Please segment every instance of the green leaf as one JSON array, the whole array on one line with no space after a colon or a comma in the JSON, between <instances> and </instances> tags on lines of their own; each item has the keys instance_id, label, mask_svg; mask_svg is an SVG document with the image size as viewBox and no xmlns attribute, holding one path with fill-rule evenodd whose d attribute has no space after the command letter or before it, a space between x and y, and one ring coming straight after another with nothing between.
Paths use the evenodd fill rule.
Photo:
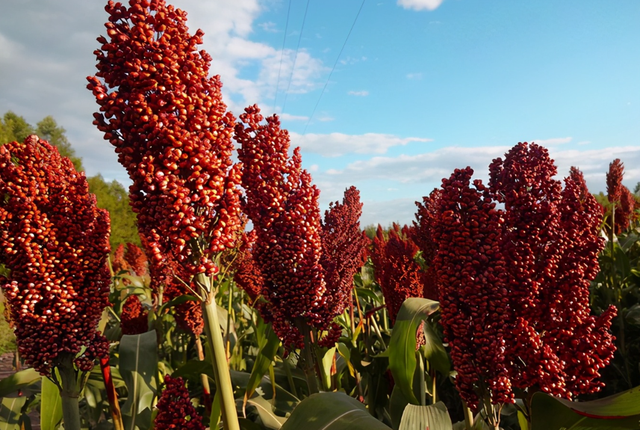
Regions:
<instances>
[{"instance_id":1,"label":"green leaf","mask_svg":"<svg viewBox=\"0 0 640 430\"><path fill-rule=\"evenodd\" d=\"M158 315L162 315L166 309L185 303L189 301L198 301L198 300L195 296L189 295L181 295L163 304L158 311Z\"/></svg>"},{"instance_id":2,"label":"green leaf","mask_svg":"<svg viewBox=\"0 0 640 430\"><path fill-rule=\"evenodd\" d=\"M263 426L265 428L273 430L277 430L281 428L283 424L287 419L284 417L277 416L274 412L271 403L263 397L259 396L248 400L246 409L247 417L249 417L253 414L255 414L259 417L259 421ZM257 421L256 419L251 421Z\"/></svg>"},{"instance_id":3,"label":"green leaf","mask_svg":"<svg viewBox=\"0 0 640 430\"><path fill-rule=\"evenodd\" d=\"M343 393L337 392L327 392L312 395L299 404L281 428L281 430L378 430L389 430L390 428L379 421L369 413L363 404Z\"/></svg>"},{"instance_id":4,"label":"green leaf","mask_svg":"<svg viewBox=\"0 0 640 430\"><path fill-rule=\"evenodd\" d=\"M1 380L0 381L0 397L5 397L9 394L22 389L27 386L40 381L41 376L34 368L28 368L20 371Z\"/></svg>"},{"instance_id":5,"label":"green leaf","mask_svg":"<svg viewBox=\"0 0 640 430\"><path fill-rule=\"evenodd\" d=\"M221 395L219 389L215 393L211 408L210 418L210 422L209 429L217 429L222 415ZM210 365L207 367L212 368Z\"/></svg>"},{"instance_id":6,"label":"green leaf","mask_svg":"<svg viewBox=\"0 0 640 430\"><path fill-rule=\"evenodd\" d=\"M151 422L152 403L157 390L156 377L158 366L157 339L155 330L141 334L135 335L123 335L120 344L119 352L120 356L119 368L128 390L127 400L122 407L122 412L125 423L125 429L130 430L145 430L150 428Z\"/></svg>"},{"instance_id":7,"label":"green leaf","mask_svg":"<svg viewBox=\"0 0 640 430\"><path fill-rule=\"evenodd\" d=\"M284 414L292 411L296 405L300 403L299 399L281 386L275 383L275 404L274 406L278 412L282 412ZM274 386L270 379L265 376L261 380L256 390L261 396L268 400L272 399L274 391ZM246 386L250 377L250 373L230 370L230 375L234 386L242 387Z\"/></svg>"},{"instance_id":8,"label":"green leaf","mask_svg":"<svg viewBox=\"0 0 640 430\"><path fill-rule=\"evenodd\" d=\"M575 430L606 429L619 430L637 428L640 420L640 386L602 399L585 402L572 402L568 400L556 398L543 393L534 394L532 402L532 417L531 430L560 430L564 428Z\"/></svg>"},{"instance_id":9,"label":"green leaf","mask_svg":"<svg viewBox=\"0 0 640 430\"><path fill-rule=\"evenodd\" d=\"M396 384L393 388L389 401L388 409L391 420L392 427L396 430L398 429L402 420L403 414L406 407L409 403L409 401L403 394L399 387Z\"/></svg>"},{"instance_id":10,"label":"green leaf","mask_svg":"<svg viewBox=\"0 0 640 430\"><path fill-rule=\"evenodd\" d=\"M423 346L425 353L425 357L436 371L440 372L443 376L448 376L451 369L451 363L448 355L442 342L433 329L430 324L426 323L424 325L425 345Z\"/></svg>"},{"instance_id":11,"label":"green leaf","mask_svg":"<svg viewBox=\"0 0 640 430\"><path fill-rule=\"evenodd\" d=\"M360 297L366 297L372 300L376 303L382 303L382 298L378 296L375 292L367 288L356 288L357 295Z\"/></svg>"},{"instance_id":12,"label":"green leaf","mask_svg":"<svg viewBox=\"0 0 640 430\"><path fill-rule=\"evenodd\" d=\"M400 388L404 396L413 404L420 404L413 392L413 379L416 367L416 333L420 323L426 319L429 315L437 311L439 307L439 303L428 299L418 298L408 298L402 305L398 313L389 344L389 367L393 375L394 381Z\"/></svg>"},{"instance_id":13,"label":"green leaf","mask_svg":"<svg viewBox=\"0 0 640 430\"><path fill-rule=\"evenodd\" d=\"M325 387L331 387L331 370L335 356L336 350L337 348L334 346L326 351L326 352L322 358L321 363L321 371L322 375L323 383Z\"/></svg>"},{"instance_id":14,"label":"green leaf","mask_svg":"<svg viewBox=\"0 0 640 430\"><path fill-rule=\"evenodd\" d=\"M632 307L628 309L625 316L625 320L628 324L633 325L640 325L640 304L636 303Z\"/></svg>"},{"instance_id":15,"label":"green leaf","mask_svg":"<svg viewBox=\"0 0 640 430\"><path fill-rule=\"evenodd\" d=\"M42 376L42 381L40 415L40 424L42 430L56 430L58 427L62 419L62 403L60 393L58 387L46 377Z\"/></svg>"},{"instance_id":16,"label":"green leaf","mask_svg":"<svg viewBox=\"0 0 640 430\"><path fill-rule=\"evenodd\" d=\"M614 248L615 266L618 272L623 280L629 276L631 272L631 267L630 262L628 256L620 245L616 243Z\"/></svg>"},{"instance_id":17,"label":"green leaf","mask_svg":"<svg viewBox=\"0 0 640 430\"><path fill-rule=\"evenodd\" d=\"M1 399L0 408L0 430L19 430L20 426L19 424L21 415L21 411L27 399L24 395L20 397L10 397L12 398L5 397Z\"/></svg>"},{"instance_id":18,"label":"green leaf","mask_svg":"<svg viewBox=\"0 0 640 430\"><path fill-rule=\"evenodd\" d=\"M450 430L453 426L446 406L441 401L434 404L426 406L407 405L402 416L402 420L400 424L399 430L429 429L430 430Z\"/></svg>"},{"instance_id":19,"label":"green leaf","mask_svg":"<svg viewBox=\"0 0 640 430\"><path fill-rule=\"evenodd\" d=\"M258 353L248 381L246 386L245 401L251 397L265 374L268 370L276 354L280 344L280 340L273 330L271 325L264 322L262 318L258 317L256 332L261 334L259 341L260 344Z\"/></svg>"}]
</instances>

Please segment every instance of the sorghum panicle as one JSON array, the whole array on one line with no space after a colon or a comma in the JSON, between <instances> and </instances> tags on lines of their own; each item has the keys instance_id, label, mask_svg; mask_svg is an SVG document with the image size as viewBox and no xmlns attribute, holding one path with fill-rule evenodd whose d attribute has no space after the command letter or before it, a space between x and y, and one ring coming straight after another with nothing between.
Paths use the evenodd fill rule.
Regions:
<instances>
[{"instance_id":1,"label":"sorghum panicle","mask_svg":"<svg viewBox=\"0 0 640 430\"><path fill-rule=\"evenodd\" d=\"M144 277L148 275L148 262L145 254L143 250L136 245L132 243L127 243L126 252L124 255L124 258L133 272L137 276Z\"/></svg>"},{"instance_id":2,"label":"sorghum panicle","mask_svg":"<svg viewBox=\"0 0 640 430\"><path fill-rule=\"evenodd\" d=\"M322 245L323 251L321 259L321 264L325 271L325 280L327 288L327 304L326 308L332 315L330 319L341 314L351 301L351 294L355 272L363 266L366 261L366 247L369 241L360 228L360 218L362 211L362 204L359 197L359 191L353 186L345 190L343 202L331 203L325 214L322 226Z\"/></svg>"},{"instance_id":3,"label":"sorghum panicle","mask_svg":"<svg viewBox=\"0 0 640 430\"><path fill-rule=\"evenodd\" d=\"M326 320L326 287L320 260L322 252L321 221L318 203L319 190L312 184L310 174L301 168L301 158L299 148L294 149L292 158L288 157L289 141L288 131L280 129L279 119L275 115L266 119L266 124L261 124L263 118L258 107L254 105L245 109L235 130L236 139L241 145L238 151L239 158L243 165L242 184L246 193L246 202L244 210L253 224L256 235L256 241L252 251L254 259L259 264L264 280L262 295L270 304L270 312L274 329L287 345L301 345L302 338L295 325L298 319L320 330L326 330L331 322Z\"/></svg>"},{"instance_id":4,"label":"sorghum panicle","mask_svg":"<svg viewBox=\"0 0 640 430\"><path fill-rule=\"evenodd\" d=\"M186 24L186 12L167 4L162 0L131 0L128 7L110 0L106 8L110 18L106 26L108 37L98 37L102 47L96 51L98 73L89 79L88 87L93 93L100 108L93 122L115 148L120 162L126 169L133 183L130 187L130 201L153 269L169 258L184 266L189 276L201 273L212 275L218 271L210 256L234 245L236 231L239 227L239 166L234 166L231 157L234 147L231 137L234 119L222 101L220 78L208 76L211 57L204 51L196 50L202 42L203 31L189 34Z\"/></svg>"},{"instance_id":5,"label":"sorghum panicle","mask_svg":"<svg viewBox=\"0 0 640 430\"><path fill-rule=\"evenodd\" d=\"M490 396L492 403L512 402L514 397L509 379L505 355L504 322L510 310L505 276L505 262L500 245L500 225L503 215L487 195L485 187L477 180L471 188L472 168L465 169L456 169L449 179L443 179L442 190L438 199L437 224L433 230L433 238L437 249L433 262L439 284L441 320L446 338L450 344L452 361L458 373L456 384L462 396L472 409L478 409L479 395Z\"/></svg>"},{"instance_id":6,"label":"sorghum panicle","mask_svg":"<svg viewBox=\"0 0 640 430\"><path fill-rule=\"evenodd\" d=\"M254 306L261 295L263 290L264 282L260 267L253 257L252 249L256 240L256 230L251 230L250 232L244 233L242 238L238 257L235 263L234 279L238 286L246 292Z\"/></svg>"},{"instance_id":7,"label":"sorghum panicle","mask_svg":"<svg viewBox=\"0 0 640 430\"><path fill-rule=\"evenodd\" d=\"M190 399L189 393L181 377L176 379L166 374L164 381L165 387L156 406L158 413L154 421L154 428L157 430L206 430L202 419L197 413Z\"/></svg>"},{"instance_id":8,"label":"sorghum panicle","mask_svg":"<svg viewBox=\"0 0 640 430\"><path fill-rule=\"evenodd\" d=\"M189 278L189 274L185 268L174 260L167 258L163 266L158 270L156 270L151 282L151 289L157 293L162 287L163 291L163 302L165 303L180 296L193 294L192 290L197 290L195 283ZM204 322L202 316L202 309L198 301L192 300L173 306L174 317L178 326L186 332L198 336L204 331ZM188 284L191 288L186 288Z\"/></svg>"},{"instance_id":9,"label":"sorghum panicle","mask_svg":"<svg viewBox=\"0 0 640 430\"><path fill-rule=\"evenodd\" d=\"M148 331L148 311L145 310L139 298L135 295L129 295L123 305L123 308L120 317L122 334L128 335L132 335L144 333Z\"/></svg>"},{"instance_id":10,"label":"sorghum panicle","mask_svg":"<svg viewBox=\"0 0 640 430\"><path fill-rule=\"evenodd\" d=\"M588 191L581 173L573 168L563 190L561 183L553 179L556 169L546 150L535 144L519 143L504 157L491 162L489 188L485 188L480 181L474 181L475 191L470 188L470 169L455 172L451 179L444 182L440 218L436 227L438 279L443 312L442 321L462 386L461 393L470 404L477 404L476 390L482 387L481 380L474 380L469 365L482 359L457 355L458 343L461 354L470 354L479 349L467 347L470 339L481 344L483 339L492 340L500 355L493 360L504 365L496 381L503 394L491 394L491 402L512 401L511 388L538 390L569 398L578 394L591 393L600 389L599 370L611 360L615 349L609 329L617 310L610 308L597 318L589 313L589 285L599 270L597 257L604 244L599 234L601 215L598 205ZM474 207L483 209L491 222L468 219L451 227L451 215L464 218L475 212ZM496 315L502 315L499 327L481 322ZM490 308L471 298L482 295L491 298ZM461 291L460 295L452 294L451 288ZM477 264L487 265L478 273ZM484 382L492 380L490 375L482 377ZM500 203L504 209L495 210L496 203ZM468 200L462 197L470 193L474 197ZM469 249L475 250L469 257L465 252ZM460 198L457 205L450 204Z\"/></svg>"},{"instance_id":11,"label":"sorghum panicle","mask_svg":"<svg viewBox=\"0 0 640 430\"><path fill-rule=\"evenodd\" d=\"M111 263L114 276L123 271L129 271L130 267L128 262L125 259L125 245L120 243L113 254L112 261Z\"/></svg>"},{"instance_id":12,"label":"sorghum panicle","mask_svg":"<svg viewBox=\"0 0 640 430\"><path fill-rule=\"evenodd\" d=\"M394 224L388 233L388 238L385 237L382 227L378 225L376 236L373 240L370 255L375 268L376 279L382 290L391 320L393 323L402 304L408 297L423 297L424 290L423 277L420 266L414 259L419 250L415 244L409 237L407 228L403 232L399 225Z\"/></svg>"},{"instance_id":13,"label":"sorghum panicle","mask_svg":"<svg viewBox=\"0 0 640 430\"><path fill-rule=\"evenodd\" d=\"M78 173L69 159L61 157L56 148L32 134L23 143L13 142L0 146L0 261L11 271L7 277L0 277L0 281L11 313L20 354L23 359L42 374L48 376L64 357L75 356L85 347L84 353L74 360L80 370L87 371L93 367L95 359L108 354L108 341L96 331L104 307L109 305L110 274L108 264L110 225L108 211L97 208L95 196L90 194L84 173Z\"/></svg>"},{"instance_id":14,"label":"sorghum panicle","mask_svg":"<svg viewBox=\"0 0 640 430\"><path fill-rule=\"evenodd\" d=\"M437 251L436 242L434 239L434 227L437 220L437 213L439 201L443 192L439 189L434 189L430 195L423 197L423 203L415 202L418 209L413 222L413 227L409 230L411 238L421 251L427 268L422 275L424 287L423 297L438 301L438 283L436 279L436 272L433 260Z\"/></svg>"}]
</instances>

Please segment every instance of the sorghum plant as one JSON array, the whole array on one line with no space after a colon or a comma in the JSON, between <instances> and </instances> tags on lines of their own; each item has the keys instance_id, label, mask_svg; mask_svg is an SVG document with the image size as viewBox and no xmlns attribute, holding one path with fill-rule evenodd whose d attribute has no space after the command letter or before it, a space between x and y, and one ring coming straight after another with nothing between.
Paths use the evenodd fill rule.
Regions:
<instances>
[{"instance_id":1,"label":"sorghum plant","mask_svg":"<svg viewBox=\"0 0 640 430\"><path fill-rule=\"evenodd\" d=\"M457 170L450 179L444 180L436 228L437 253L435 258L442 308L442 323L451 348L454 365L458 371L457 384L463 397L475 411L484 406L490 413L491 405L513 401L513 389L527 390L527 396L538 390L569 398L575 395L597 391L603 385L598 380L600 369L610 362L615 349L609 329L616 311L613 306L598 317L590 315L588 299L589 284L598 271L597 255L604 245L598 230L601 220L597 203L587 190L581 174L573 168L563 190L560 182L553 179L556 169L546 150L538 145L521 143L490 165L489 188L477 180L470 187L472 169ZM492 357L492 366L488 367L486 357ZM490 424L497 426L497 413ZM496 203L502 204L503 209L496 209Z\"/></svg>"},{"instance_id":2,"label":"sorghum plant","mask_svg":"<svg viewBox=\"0 0 640 430\"><path fill-rule=\"evenodd\" d=\"M221 83L218 76L209 77L210 56L196 47L202 43L203 31L189 34L186 24L186 13L160 0L131 0L128 7L110 0L105 8L110 20L106 23L107 37L98 37L102 49L95 50L98 73L89 79L88 88L93 92L101 111L94 114L94 123L115 148L120 162L126 169L133 183L130 188L130 202L137 215L138 229L150 259L152 277L162 273L163 267L174 262L180 265L180 271L175 273L186 286L195 285L194 293L201 297L207 332L214 357L216 382L222 393L224 422L227 428L238 428L233 395L214 300L219 268L216 261L220 252L235 245L237 229L241 228L239 197L240 168L231 161L234 146L231 138L234 122L233 114L227 112L221 96Z\"/></svg>"},{"instance_id":3,"label":"sorghum plant","mask_svg":"<svg viewBox=\"0 0 640 430\"><path fill-rule=\"evenodd\" d=\"M359 190L352 186L345 191L342 203L338 202L331 203L325 214L322 224L322 251L321 264L325 272L325 279L327 290L327 307L331 309L334 317L342 314L346 307L350 308L352 321L353 319L353 310L352 291L354 274L366 263L366 247L369 241L360 228L360 218L362 211L362 204L359 198ZM332 347L341 331L335 322L332 329L335 339L328 338L326 344Z\"/></svg>"},{"instance_id":4,"label":"sorghum plant","mask_svg":"<svg viewBox=\"0 0 640 430\"><path fill-rule=\"evenodd\" d=\"M409 230L406 226L403 230L395 223L388 233L387 239L382 228L379 224L376 235L373 241L370 256L375 268L376 279L382 290L391 322L393 323L402 304L408 297L423 297L424 292L423 275L419 264L414 259L419 250L415 243L409 237Z\"/></svg>"},{"instance_id":5,"label":"sorghum plant","mask_svg":"<svg viewBox=\"0 0 640 430\"><path fill-rule=\"evenodd\" d=\"M322 224L318 204L319 191L311 182L311 175L301 168L300 150L296 147L290 159L288 152L290 146L288 132L281 129L277 116L268 117L265 123L258 107L254 105L245 109L235 130L236 140L240 143L239 158L243 165L242 183L246 193L245 212L254 225L255 242L251 247L251 257L261 273L263 283L261 295L267 303L259 306L264 320L272 323L274 330L287 348L295 347L304 348L307 378L312 392L317 390L311 375L314 361L310 350L316 346L333 346L341 333L341 328L332 320L343 312L348 303L354 273L361 264L365 242L359 228L361 208L358 191L354 188L347 189L343 203L332 203Z\"/></svg>"},{"instance_id":6,"label":"sorghum plant","mask_svg":"<svg viewBox=\"0 0 640 430\"><path fill-rule=\"evenodd\" d=\"M254 105L245 109L235 130L236 139L241 145L238 151L239 158L243 165L242 184L246 193L245 212L253 224L256 238L252 251L253 257L258 264L264 280L262 295L269 303L269 319L274 329L285 345L303 347L303 330L312 327L326 331L332 319L326 307L326 286L320 261L322 253L321 218L318 203L319 190L312 184L310 174L301 168L301 158L299 148L295 148L292 159L288 157L289 141L288 131L280 129L279 119L275 115L266 119L266 124L261 124L263 118L258 107Z\"/></svg>"},{"instance_id":7,"label":"sorghum plant","mask_svg":"<svg viewBox=\"0 0 640 430\"><path fill-rule=\"evenodd\" d=\"M607 196L608 200L611 204L611 208L608 212L609 218L609 224L613 226L613 231L617 236L628 228L633 217L633 213L636 205L635 199L632 193L622 183L624 175L624 165L620 159L615 159L609 166L609 170L606 175L607 191Z\"/></svg>"},{"instance_id":8,"label":"sorghum plant","mask_svg":"<svg viewBox=\"0 0 640 430\"><path fill-rule=\"evenodd\" d=\"M480 403L488 398L494 404L514 401L505 355L505 319L509 311L508 294L504 277L505 263L500 244L500 228L501 212L496 209L496 204L487 195L485 187L477 180L471 188L472 168L465 168L454 172L449 179L443 179L442 189L438 202L438 218L432 239L438 246L433 262L439 284L441 319L445 335L450 343L452 361L457 372L456 383L461 396L473 410L477 410L484 406ZM490 407L488 416L495 420Z\"/></svg>"},{"instance_id":9,"label":"sorghum plant","mask_svg":"<svg viewBox=\"0 0 640 430\"><path fill-rule=\"evenodd\" d=\"M83 173L78 173L69 159L61 157L56 148L32 134L23 143L13 142L0 146L0 260L9 271L9 275L0 277L0 281L9 307L20 354L28 364L53 381L60 388L63 401L65 428L79 429L78 396L81 390L79 373L90 372L98 358L108 356L108 341L96 330L103 310L109 303L110 274L108 264L110 226L108 212L97 208L95 196L89 194L87 181ZM58 369L59 381L54 368Z\"/></svg>"},{"instance_id":10,"label":"sorghum plant","mask_svg":"<svg viewBox=\"0 0 640 430\"><path fill-rule=\"evenodd\" d=\"M165 387L156 406L158 413L154 420L154 428L158 430L184 429L185 430L206 430L202 419L197 413L190 399L190 396L182 378L173 378L167 375L164 381Z\"/></svg>"},{"instance_id":11,"label":"sorghum plant","mask_svg":"<svg viewBox=\"0 0 640 430\"><path fill-rule=\"evenodd\" d=\"M426 269L423 274L423 278L424 290L423 297L435 300L438 300L438 283L436 279L436 271L433 262L436 252L436 243L433 239L435 235L434 228L437 218L437 213L439 201L442 191L439 189L434 189L430 195L423 197L423 202L415 202L418 208L413 226L409 231L411 238L422 252L422 256Z\"/></svg>"},{"instance_id":12,"label":"sorghum plant","mask_svg":"<svg viewBox=\"0 0 640 430\"><path fill-rule=\"evenodd\" d=\"M95 51L98 71L94 77L89 77L89 87L101 108L93 122L116 149L120 163L125 167L133 183L130 188L131 204L138 217L138 227L153 266L162 263L168 254L185 267L190 275L216 273L217 269L211 256L234 245L235 233L239 225L239 168L232 166L231 155L233 151L231 136L234 119L222 101L220 77L208 77L211 58L205 51L197 51L197 45L202 43L202 30L190 35L186 26L186 13L162 1L133 0L128 8L111 0L106 7L110 19L106 26L108 39L100 36L101 49Z\"/></svg>"}]
</instances>

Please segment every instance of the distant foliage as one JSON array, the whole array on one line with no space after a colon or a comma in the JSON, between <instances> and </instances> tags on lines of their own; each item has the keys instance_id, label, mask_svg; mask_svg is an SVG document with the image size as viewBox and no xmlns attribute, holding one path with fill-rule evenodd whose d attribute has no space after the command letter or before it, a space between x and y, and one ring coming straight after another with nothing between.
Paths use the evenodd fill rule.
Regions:
<instances>
[{"instance_id":1,"label":"distant foliage","mask_svg":"<svg viewBox=\"0 0 640 430\"><path fill-rule=\"evenodd\" d=\"M111 244L112 248L116 248L118 244L127 243L133 243L140 246L141 244L136 225L136 216L129 205L128 193L123 186L119 182L115 181L107 182L99 173L99 175L88 178L90 192L96 195L98 203L98 207L109 210L112 225L111 240Z\"/></svg>"}]
</instances>

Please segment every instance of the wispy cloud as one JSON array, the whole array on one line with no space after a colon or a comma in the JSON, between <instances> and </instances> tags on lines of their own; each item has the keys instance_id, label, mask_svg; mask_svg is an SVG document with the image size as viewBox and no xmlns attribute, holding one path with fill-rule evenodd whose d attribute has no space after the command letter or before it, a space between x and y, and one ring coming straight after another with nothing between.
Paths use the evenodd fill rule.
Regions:
<instances>
[{"instance_id":1,"label":"wispy cloud","mask_svg":"<svg viewBox=\"0 0 640 430\"><path fill-rule=\"evenodd\" d=\"M407 79L414 80L418 80L422 79L422 73L409 73L406 75Z\"/></svg>"},{"instance_id":2,"label":"wispy cloud","mask_svg":"<svg viewBox=\"0 0 640 430\"><path fill-rule=\"evenodd\" d=\"M307 134L303 135L294 132L290 133L293 146L299 146L306 152L319 154L328 157L336 157L348 154L385 154L390 147L406 145L411 142L430 142L432 139L414 137L403 138L396 136L384 134L368 133L361 135L349 135L341 133L321 134Z\"/></svg>"},{"instance_id":3,"label":"wispy cloud","mask_svg":"<svg viewBox=\"0 0 640 430\"><path fill-rule=\"evenodd\" d=\"M283 113L279 115L280 119L284 121L308 121L310 117L306 116L298 116L286 113Z\"/></svg>"},{"instance_id":4,"label":"wispy cloud","mask_svg":"<svg viewBox=\"0 0 640 430\"><path fill-rule=\"evenodd\" d=\"M363 224L380 223L384 225L396 221L407 223L413 219L415 212L414 202L427 195L432 189L441 186L441 179L450 176L454 169L470 166L475 170L474 177L486 182L488 178L488 167L493 159L503 156L512 146L486 146L473 148L465 147L449 147L417 155L403 155L396 157L376 157L351 163L342 169L331 169L321 172L313 174L322 192L321 198L324 205L339 198L344 188L354 183L360 189L365 203L363 210ZM606 189L605 176L610 162L617 157L624 160L625 168L624 184L631 189L640 181L640 161L640 146L614 147L595 150L560 150L558 146L550 146L549 151L558 169L557 179L560 180L567 176L572 165L578 168L584 173L590 192L597 193ZM393 188L398 188L392 195L387 191ZM389 197L398 199L390 201Z\"/></svg>"},{"instance_id":5,"label":"wispy cloud","mask_svg":"<svg viewBox=\"0 0 640 430\"><path fill-rule=\"evenodd\" d=\"M549 146L566 144L571 142L573 138L571 137L566 137L562 138L558 138L540 139L536 139L532 140L532 142L545 147Z\"/></svg>"},{"instance_id":6,"label":"wispy cloud","mask_svg":"<svg viewBox=\"0 0 640 430\"><path fill-rule=\"evenodd\" d=\"M347 93L348 95L364 97L369 95L369 92L365 90L361 91L350 91Z\"/></svg>"},{"instance_id":7,"label":"wispy cloud","mask_svg":"<svg viewBox=\"0 0 640 430\"><path fill-rule=\"evenodd\" d=\"M439 7L443 0L398 0L397 4L401 6L406 9L421 10L434 10Z\"/></svg>"},{"instance_id":8,"label":"wispy cloud","mask_svg":"<svg viewBox=\"0 0 640 430\"><path fill-rule=\"evenodd\" d=\"M258 24L258 28L259 27L263 30L270 33L276 33L278 32L276 23L272 22L266 22Z\"/></svg>"}]
</instances>

